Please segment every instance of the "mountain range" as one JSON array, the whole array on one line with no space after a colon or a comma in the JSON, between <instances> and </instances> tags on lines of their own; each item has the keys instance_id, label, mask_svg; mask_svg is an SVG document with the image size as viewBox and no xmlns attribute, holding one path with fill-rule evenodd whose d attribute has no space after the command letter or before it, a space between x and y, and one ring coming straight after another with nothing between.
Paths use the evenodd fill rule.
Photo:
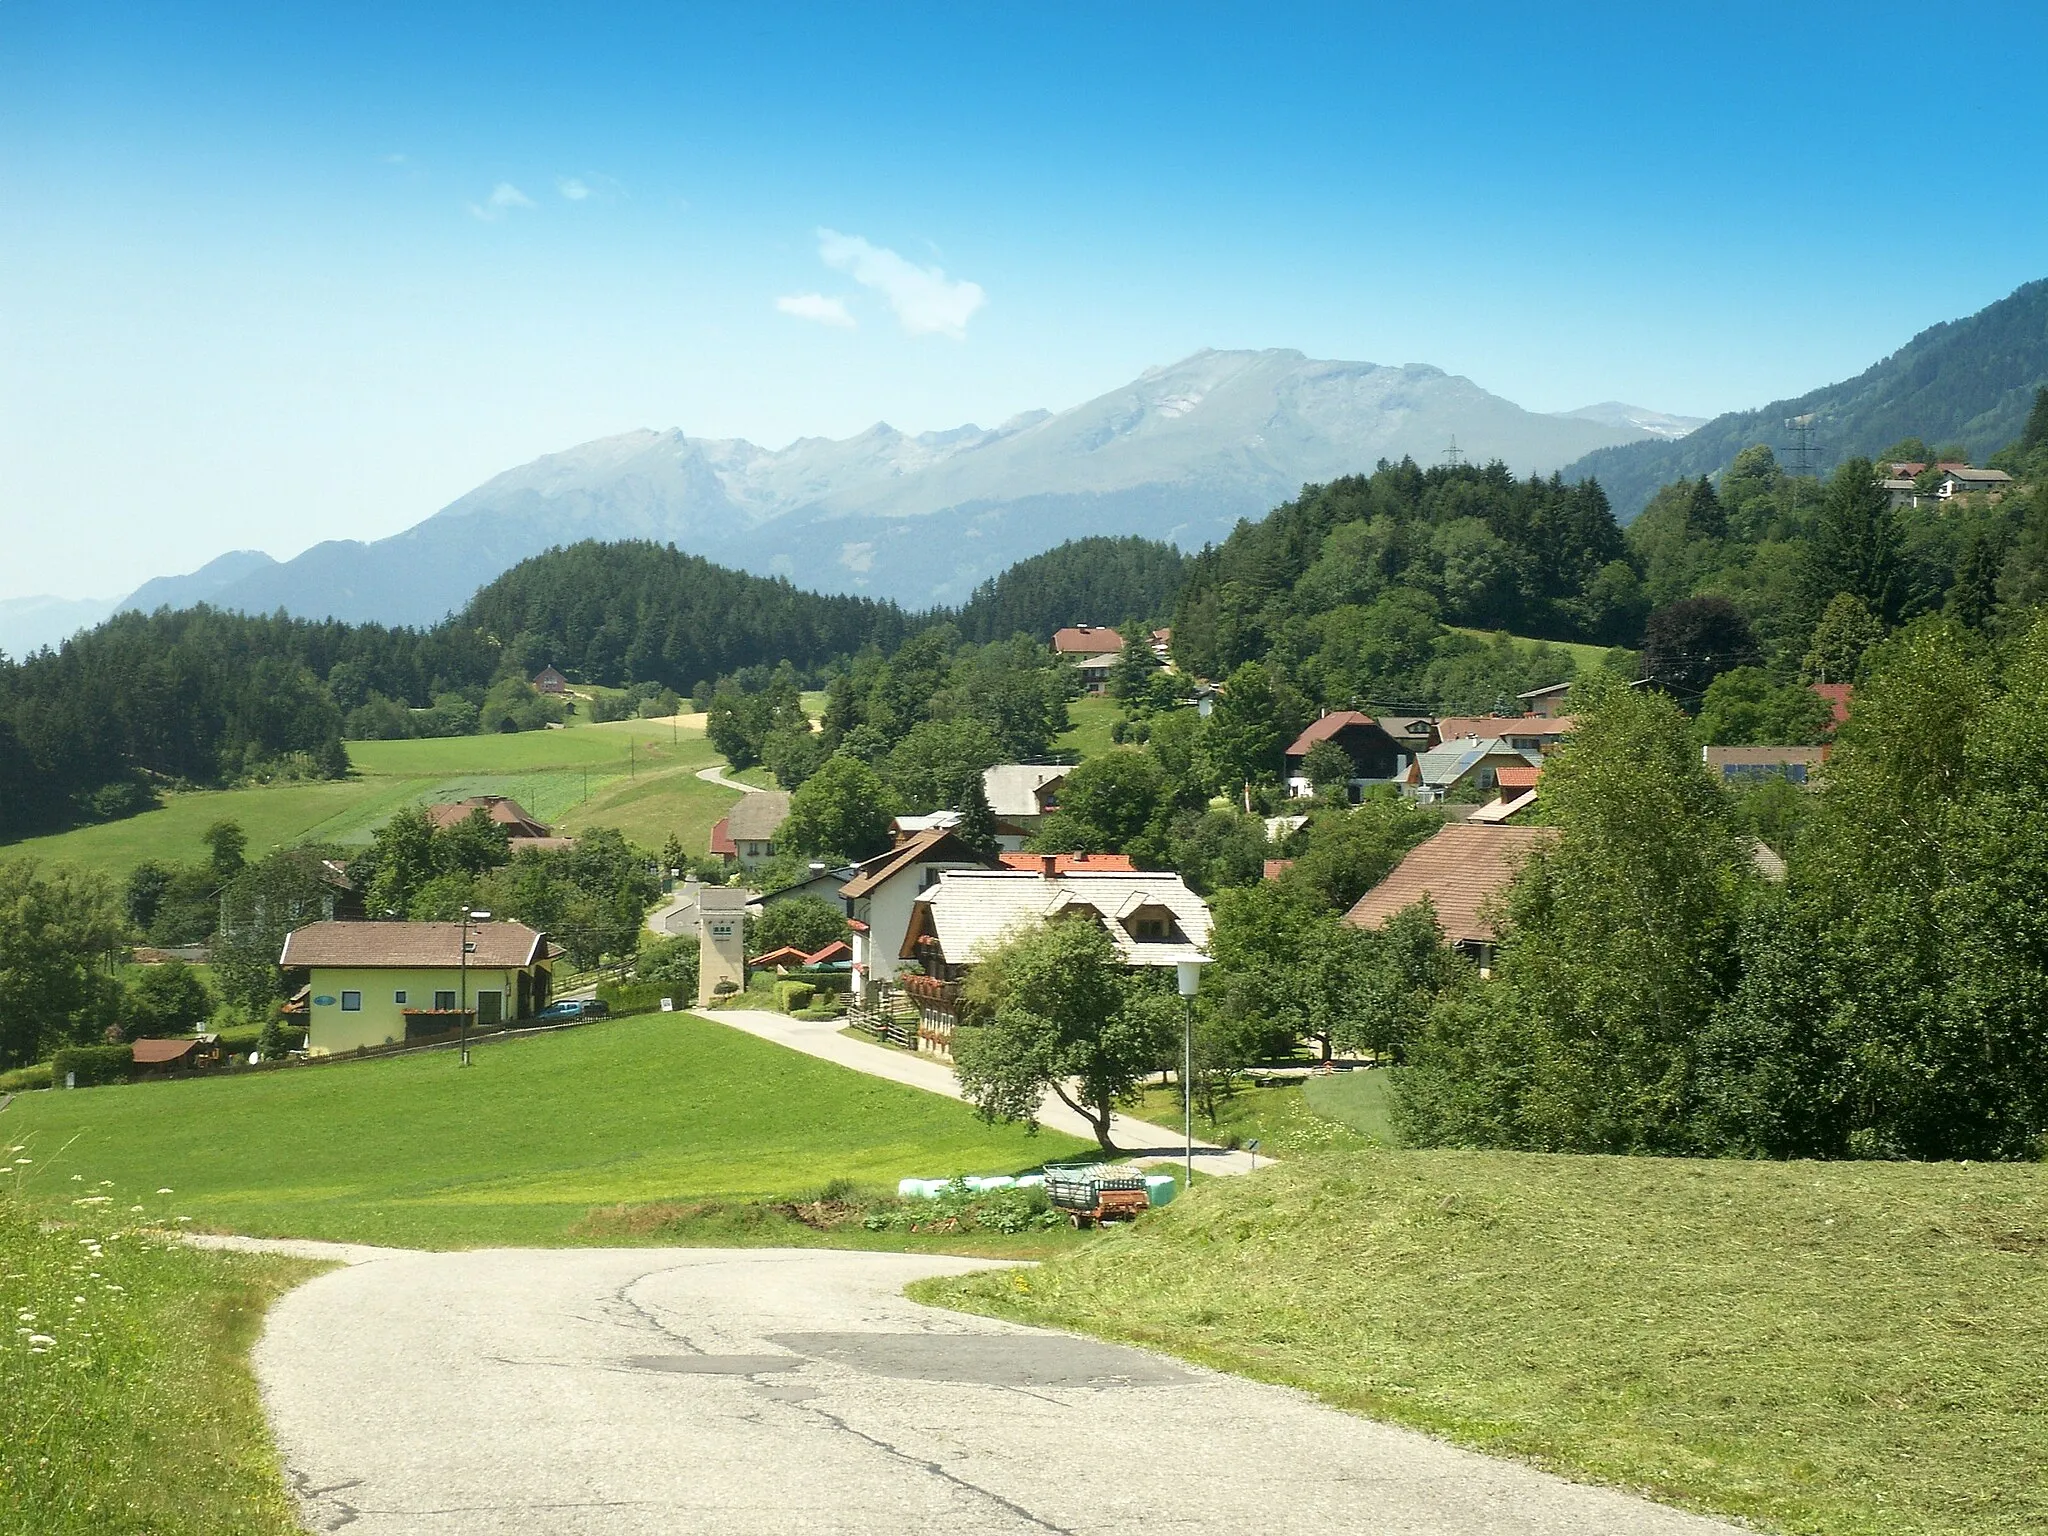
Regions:
<instances>
[{"instance_id":1,"label":"mountain range","mask_svg":"<svg viewBox=\"0 0 2048 1536\"><path fill-rule=\"evenodd\" d=\"M1678 478L1717 474L1743 449L1759 442L1773 446L1784 463L1797 447L1792 421L1807 417L1811 467L1823 476L1848 457L1877 455L1902 438L1918 437L1932 448L1959 443L1976 464L2021 434L2036 387L2048 379L2048 280L2037 280L1964 319L1936 324L1852 379L1753 410L1726 413L1675 440L1645 440L1595 450L1566 468L1566 478L1597 477L1624 523L1633 518L1662 486Z\"/></svg>"},{"instance_id":2,"label":"mountain range","mask_svg":"<svg viewBox=\"0 0 2048 1536\"><path fill-rule=\"evenodd\" d=\"M326 541L283 563L252 550L228 554L187 576L156 579L105 610L207 601L224 607L398 623L428 623L461 606L477 588L528 555L582 539L651 538L745 571L786 576L806 588L890 597L916 608L963 601L980 581L1071 536L1139 533L1197 548L1312 483L1407 455L1433 463L1453 444L1469 459L1502 459L1519 472L1550 471L1598 446L1661 438L1699 423L1614 401L1559 415L1535 414L1436 367L1313 360L1296 351L1204 351L1069 410L1027 412L990 429L972 425L912 436L881 423L850 439L803 438L777 451L746 442L643 429L585 443L501 474L405 532L373 542ZM0 648L21 654L8 640L5 606L0 604Z\"/></svg>"}]
</instances>

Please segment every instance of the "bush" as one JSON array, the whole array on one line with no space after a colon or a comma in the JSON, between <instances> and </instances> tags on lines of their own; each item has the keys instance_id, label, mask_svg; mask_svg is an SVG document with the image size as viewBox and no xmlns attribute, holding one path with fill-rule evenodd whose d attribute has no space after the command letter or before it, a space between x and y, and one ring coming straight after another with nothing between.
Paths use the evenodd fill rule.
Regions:
<instances>
[{"instance_id":1,"label":"bush","mask_svg":"<svg viewBox=\"0 0 2048 1536\"><path fill-rule=\"evenodd\" d=\"M51 1064L46 1062L29 1065L7 1072L0 1072L0 1094L50 1088L53 1076Z\"/></svg>"},{"instance_id":2,"label":"bush","mask_svg":"<svg viewBox=\"0 0 2048 1536\"><path fill-rule=\"evenodd\" d=\"M128 1045L66 1047L57 1051L50 1062L53 1084L61 1086L69 1078L78 1088L130 1081L134 1075L133 1052Z\"/></svg>"},{"instance_id":3,"label":"bush","mask_svg":"<svg viewBox=\"0 0 2048 1536\"><path fill-rule=\"evenodd\" d=\"M808 1008L816 994L816 988L804 981L787 980L778 983L776 989L776 1007L780 1012L791 1013Z\"/></svg>"},{"instance_id":4,"label":"bush","mask_svg":"<svg viewBox=\"0 0 2048 1536\"><path fill-rule=\"evenodd\" d=\"M687 991L671 981L655 981L624 983L607 981L599 984L596 994L598 999L606 1004L613 1016L657 1011L663 998L672 998L676 1008L686 1008L694 1005L695 997L694 987Z\"/></svg>"}]
</instances>

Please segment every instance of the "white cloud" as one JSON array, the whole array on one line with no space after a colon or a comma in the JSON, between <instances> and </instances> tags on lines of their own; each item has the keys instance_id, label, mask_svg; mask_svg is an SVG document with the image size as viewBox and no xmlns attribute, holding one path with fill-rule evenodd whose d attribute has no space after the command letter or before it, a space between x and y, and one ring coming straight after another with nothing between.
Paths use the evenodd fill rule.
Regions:
<instances>
[{"instance_id":1,"label":"white cloud","mask_svg":"<svg viewBox=\"0 0 2048 1536\"><path fill-rule=\"evenodd\" d=\"M858 283L883 293L908 335L941 334L957 339L965 338L967 322L986 302L985 292L976 282L948 280L940 267L919 267L890 249L874 246L863 238L819 229L820 257L829 266L849 273Z\"/></svg>"},{"instance_id":2,"label":"white cloud","mask_svg":"<svg viewBox=\"0 0 2048 1536\"><path fill-rule=\"evenodd\" d=\"M494 221L503 218L507 211L516 208L531 208L535 206L533 200L517 187L509 182L498 182L483 204L471 203L466 206L474 216L487 221Z\"/></svg>"},{"instance_id":3,"label":"white cloud","mask_svg":"<svg viewBox=\"0 0 2048 1536\"><path fill-rule=\"evenodd\" d=\"M852 328L857 324L846 308L844 300L816 293L804 293L779 297L775 301L775 308L783 314L833 327Z\"/></svg>"},{"instance_id":4,"label":"white cloud","mask_svg":"<svg viewBox=\"0 0 2048 1536\"><path fill-rule=\"evenodd\" d=\"M578 177L558 178L557 187L562 197L573 202L579 202L588 198L592 195L591 189L585 181Z\"/></svg>"}]
</instances>

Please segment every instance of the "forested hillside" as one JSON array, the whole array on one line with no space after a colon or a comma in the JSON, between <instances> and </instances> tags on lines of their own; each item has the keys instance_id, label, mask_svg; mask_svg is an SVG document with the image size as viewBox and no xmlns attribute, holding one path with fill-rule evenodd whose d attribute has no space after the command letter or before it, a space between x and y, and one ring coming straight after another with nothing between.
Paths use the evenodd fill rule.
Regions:
<instances>
[{"instance_id":1,"label":"forested hillside","mask_svg":"<svg viewBox=\"0 0 2048 1536\"><path fill-rule=\"evenodd\" d=\"M1877 458L1887 444L1909 436L1962 450L1953 456L1981 461L2020 434L2036 387L2048 379L2048 281L2040 279L1965 319L1934 325L1856 377L1754 410L1726 413L1678 441L1647 441L1596 450L1566 467L1567 478L1599 478L1624 523L1636 517L1659 488L1675 480L1723 473L1744 449L1761 443L1784 451L1794 445L1788 419L1813 417L1815 467L1824 473L1851 457Z\"/></svg>"},{"instance_id":2,"label":"forested hillside","mask_svg":"<svg viewBox=\"0 0 2048 1536\"><path fill-rule=\"evenodd\" d=\"M1189 559L1170 544L1133 536L1120 538L1099 537L1074 540L1016 564L978 588L956 618L961 636L975 642L1008 639L1021 632L1045 644L1060 627L1078 624L1121 626L1131 621L1163 620L1172 612L1187 573Z\"/></svg>"}]
</instances>

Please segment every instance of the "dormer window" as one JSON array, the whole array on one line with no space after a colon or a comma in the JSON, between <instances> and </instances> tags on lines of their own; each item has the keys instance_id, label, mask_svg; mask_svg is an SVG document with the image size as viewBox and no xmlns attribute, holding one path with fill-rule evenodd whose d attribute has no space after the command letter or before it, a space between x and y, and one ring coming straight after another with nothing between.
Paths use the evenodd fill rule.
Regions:
<instances>
[{"instance_id":1,"label":"dormer window","mask_svg":"<svg viewBox=\"0 0 2048 1536\"><path fill-rule=\"evenodd\" d=\"M1125 931L1133 940L1142 943L1160 943L1173 941L1180 937L1174 911L1163 903L1145 902L1129 912L1120 920Z\"/></svg>"}]
</instances>

